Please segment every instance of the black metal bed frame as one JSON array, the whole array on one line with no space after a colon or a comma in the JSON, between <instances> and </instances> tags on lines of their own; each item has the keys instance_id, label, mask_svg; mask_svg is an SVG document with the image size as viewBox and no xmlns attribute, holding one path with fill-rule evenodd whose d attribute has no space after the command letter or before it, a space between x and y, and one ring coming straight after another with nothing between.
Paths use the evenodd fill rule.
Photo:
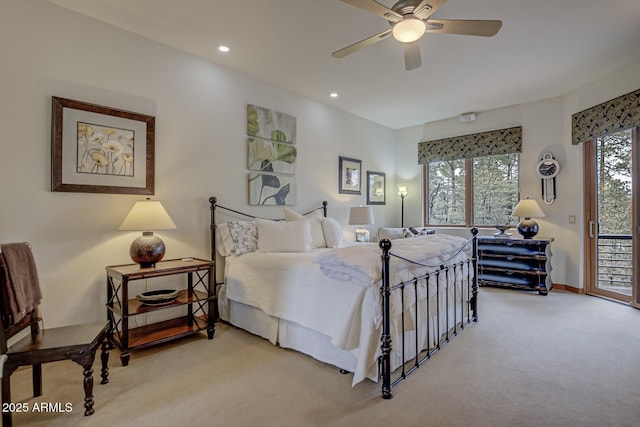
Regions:
<instances>
[{"instance_id":1,"label":"black metal bed frame","mask_svg":"<svg viewBox=\"0 0 640 427\"><path fill-rule=\"evenodd\" d=\"M390 239L383 239L379 243L382 253L382 283L380 291L382 299L383 329L381 337L380 376L382 380L382 398L391 400L393 388L415 371L469 324L478 320L477 303L478 286L477 281L477 266L476 261L478 228L472 228L470 238L448 258L435 265L418 262L392 253L391 249L392 245ZM392 346L390 319L390 296L393 291L401 292L401 338L402 365L396 379L392 380L391 352ZM415 301L415 346L416 354L414 358L406 361L405 352L406 347L405 310L404 294L407 287L413 290ZM438 268L434 271L423 274L398 284L392 285L389 277L391 256L418 266ZM418 285L421 280L426 280L426 311L427 327L426 336L427 348L420 350L418 341L419 337ZM436 322L437 339L435 347L431 347L429 320L431 315L429 289L435 280ZM445 321L446 327L444 336L440 336L440 302L441 288L439 279L441 275L445 276ZM458 326L456 305L458 296L455 280L458 268L464 272L465 264L467 268L467 276L462 278L460 301L460 321ZM449 274L453 274L454 281L453 286L453 330L450 335L449 320ZM472 246L472 257L461 262L450 264L451 260L470 245ZM464 285L470 300L467 301L466 320L464 306Z\"/></svg>"},{"instance_id":2,"label":"black metal bed frame","mask_svg":"<svg viewBox=\"0 0 640 427\"><path fill-rule=\"evenodd\" d=\"M437 265L430 265L405 258L391 252L392 243L388 238L378 242L381 249L382 281L380 292L383 318L382 322L381 347L382 353L378 360L379 376L382 380L382 398L391 400L393 388L415 371L469 324L478 320L477 302L478 298L477 271L477 228L472 228L470 238L448 258ZM419 336L418 285L422 279L426 281L427 290L435 280L436 292L436 328L438 335L436 345L430 348L430 333L427 319L427 348L420 350L418 342ZM396 378L392 380L391 352L392 348L390 313L390 302L391 292L401 292L401 340L402 364ZM405 314L404 299L405 287L413 290L416 302L415 343L416 354L414 358L405 362ZM394 285L390 284L390 262L391 256L413 264L425 267L435 267L436 270L413 278L407 281ZM245 217L254 219L259 217L219 205L216 197L209 197L211 216L210 230L211 240L211 258L214 262L213 271L216 294L218 286L224 284L216 280L216 209L221 209ZM453 293L453 331L449 327L449 297L445 297L446 305L446 332L440 337L440 301L441 289L439 278L444 274L446 286L444 292L448 292L449 274L453 274L454 280ZM458 268L463 270L467 266L467 277L462 279L460 301L460 319L458 323L456 304L458 297L455 284L455 279ZM448 263L470 245L472 246L472 255L470 259L452 264ZM327 202L323 201L321 206L308 211L305 215L321 209L325 218L327 214ZM428 289L426 295L426 319L430 318L430 299ZM464 301L464 290L462 286L466 286L467 296L471 296L468 301ZM216 306L216 321L219 315ZM467 306L465 321L465 302ZM277 221L280 219L263 218Z\"/></svg>"}]
</instances>

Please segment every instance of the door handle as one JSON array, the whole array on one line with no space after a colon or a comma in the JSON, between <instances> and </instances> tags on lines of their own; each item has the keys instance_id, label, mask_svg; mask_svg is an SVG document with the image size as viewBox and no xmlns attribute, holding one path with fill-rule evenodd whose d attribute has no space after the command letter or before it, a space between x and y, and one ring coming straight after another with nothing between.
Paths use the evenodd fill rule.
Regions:
<instances>
[{"instance_id":1,"label":"door handle","mask_svg":"<svg viewBox=\"0 0 640 427\"><path fill-rule=\"evenodd\" d=\"M589 222L589 236L590 238L594 238L595 237L594 232L594 222L595 221L591 220Z\"/></svg>"}]
</instances>

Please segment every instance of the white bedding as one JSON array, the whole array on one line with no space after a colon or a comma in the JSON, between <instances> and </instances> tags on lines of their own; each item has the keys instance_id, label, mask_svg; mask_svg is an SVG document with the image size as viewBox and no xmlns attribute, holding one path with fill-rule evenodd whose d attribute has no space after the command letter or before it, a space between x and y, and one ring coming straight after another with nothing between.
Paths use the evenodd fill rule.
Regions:
<instances>
[{"instance_id":1,"label":"white bedding","mask_svg":"<svg viewBox=\"0 0 640 427\"><path fill-rule=\"evenodd\" d=\"M443 234L433 234L414 238L398 239L392 242L391 253L416 262L430 265L425 267L410 263L405 260L394 257L390 257L390 282L394 284L402 282L422 273L436 270L443 261L451 257L467 240L461 237ZM364 245L339 248L323 253L317 257L317 261L325 275L337 279L354 281L363 285L370 285L381 281L381 250L377 244L370 243ZM466 257L464 253L452 260L452 262L458 262Z\"/></svg>"},{"instance_id":2,"label":"white bedding","mask_svg":"<svg viewBox=\"0 0 640 427\"><path fill-rule=\"evenodd\" d=\"M367 378L377 381L377 358L380 353L381 317L380 300L380 248L375 244L363 244L350 247L331 249L320 249L303 253L268 253L256 252L227 257L225 261L225 293L220 297L242 306L246 313L252 307L269 316L267 324L273 318L272 326L259 325L247 327L256 330L270 328L267 334L279 341L287 340L300 330L309 337L316 333L320 342L324 339L335 348L340 360L334 364L354 373L353 385ZM423 237L393 242L392 252L435 265L452 249L460 246L466 240L455 236L430 235ZM412 292L405 292L407 335L411 333L416 304L426 313L425 295L434 295L436 286L430 286L428 292L425 283L420 282L417 303ZM420 345L426 342L426 330L430 331L432 344L454 318L460 323L460 316L442 311L439 315L442 326L434 316L421 325ZM406 262L395 259L392 263L392 284L411 277L419 272L406 268ZM469 299L458 287L454 293L453 288L441 294L442 308L446 299L455 304ZM289 345L326 362L327 357L318 356L310 344L312 340L307 339L304 343ZM392 319L394 350L398 347L399 319ZM391 300L392 313L399 314L399 293L394 293ZM400 351L392 355L392 368L401 365ZM432 299L429 309L434 313L437 303ZM441 285L446 284L446 275L439 278ZM353 356L352 361L348 356L339 352L350 352ZM420 272L435 268L419 267ZM448 276L449 282L453 284L454 276ZM461 261L466 255L461 254L457 256ZM248 316L261 316L254 312Z\"/></svg>"},{"instance_id":3,"label":"white bedding","mask_svg":"<svg viewBox=\"0 0 640 427\"><path fill-rule=\"evenodd\" d=\"M332 343L342 349L353 349L359 344L353 335L358 333L358 325L353 323L361 316L360 310L363 299L367 291L371 292L373 288L364 286L351 282L330 279L320 273L318 264L313 263L317 254L330 249L319 249L313 252L293 253L269 253L255 252L226 258L226 295L228 299L258 308L268 315L297 323L303 326L317 331L332 338Z\"/></svg>"}]
</instances>

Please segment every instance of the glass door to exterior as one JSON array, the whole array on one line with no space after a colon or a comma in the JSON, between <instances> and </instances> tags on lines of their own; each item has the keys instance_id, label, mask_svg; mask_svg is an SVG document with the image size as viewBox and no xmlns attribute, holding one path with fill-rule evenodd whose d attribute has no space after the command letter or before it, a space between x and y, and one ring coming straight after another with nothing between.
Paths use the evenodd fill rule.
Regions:
<instances>
[{"instance_id":1,"label":"glass door to exterior","mask_svg":"<svg viewBox=\"0 0 640 427\"><path fill-rule=\"evenodd\" d=\"M638 210L638 168L637 129L616 132L585 143L585 176L586 264L586 289L587 293L612 299L638 306Z\"/></svg>"}]
</instances>

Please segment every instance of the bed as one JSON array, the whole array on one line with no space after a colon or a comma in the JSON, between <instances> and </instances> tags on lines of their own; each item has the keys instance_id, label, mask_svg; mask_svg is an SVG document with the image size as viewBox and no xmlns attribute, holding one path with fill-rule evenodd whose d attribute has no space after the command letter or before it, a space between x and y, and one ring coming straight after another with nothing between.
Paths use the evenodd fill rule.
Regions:
<instances>
[{"instance_id":1,"label":"bed","mask_svg":"<svg viewBox=\"0 0 640 427\"><path fill-rule=\"evenodd\" d=\"M211 197L211 256L214 261L219 319L264 338L281 347L296 350L353 375L352 387L365 380L381 382L382 397L389 400L393 395L393 388L432 356L470 323L477 320L477 292L475 254L476 229L472 229L470 238L439 234L420 235L410 239L382 240L378 243L345 242L341 237L342 230L337 221L327 216L327 203L301 215L284 207L284 221L261 218L219 205L215 197Z\"/></svg>"}]
</instances>

